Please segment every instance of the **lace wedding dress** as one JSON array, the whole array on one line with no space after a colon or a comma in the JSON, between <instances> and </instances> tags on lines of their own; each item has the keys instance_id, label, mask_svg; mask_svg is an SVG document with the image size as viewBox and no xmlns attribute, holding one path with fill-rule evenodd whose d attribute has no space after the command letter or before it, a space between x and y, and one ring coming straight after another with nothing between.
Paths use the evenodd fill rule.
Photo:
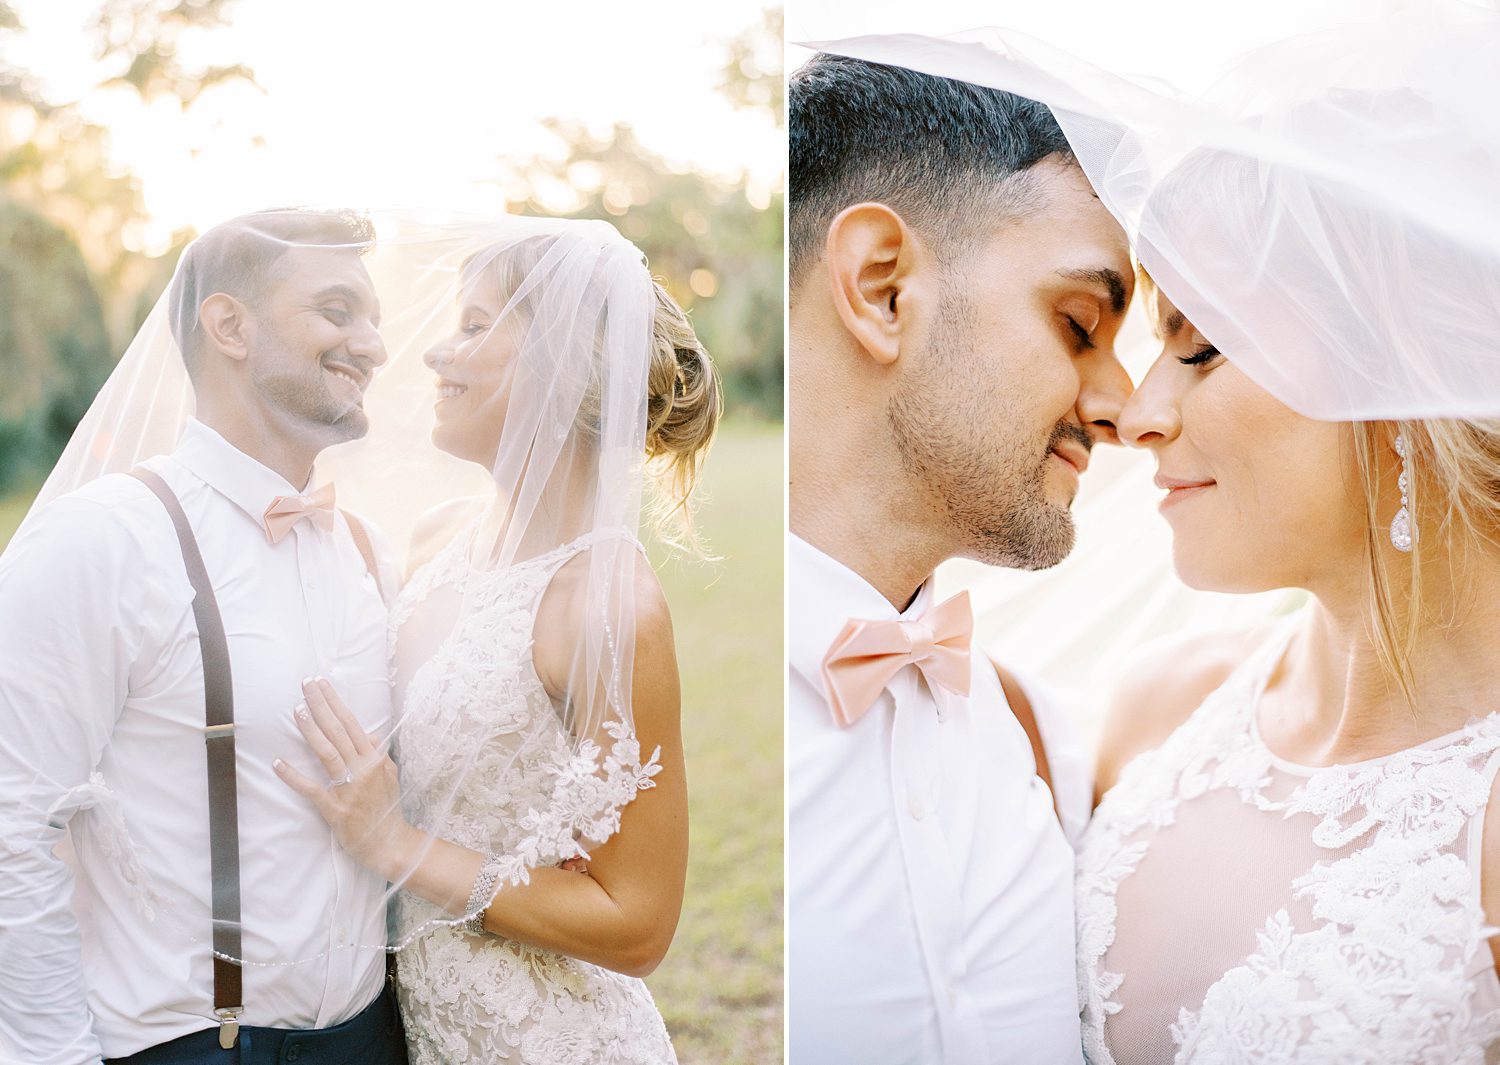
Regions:
<instances>
[{"instance_id":1,"label":"lace wedding dress","mask_svg":"<svg viewBox=\"0 0 1500 1065\"><path fill-rule=\"evenodd\" d=\"M400 711L398 760L403 778L421 782L407 797L408 817L420 828L466 847L507 857L514 867L551 865L573 855L575 837L604 838L618 827L619 809L659 769L650 759L643 765L635 738L619 729L600 769L589 750L575 750L532 664L532 627L542 594L563 563L587 548L594 534L504 569L478 569L467 560L471 536L466 531L414 574L391 610L391 645ZM476 936L443 924L420 931L398 956L398 992L413 1065L618 1065L657 1065L676 1062L668 1034L645 983L598 966L489 934ZM426 901L402 892L394 910L398 941L445 915Z\"/></svg>"},{"instance_id":2,"label":"lace wedding dress","mask_svg":"<svg viewBox=\"0 0 1500 1065\"><path fill-rule=\"evenodd\" d=\"M1095 1065L1149 1063L1400 1063L1404 1065L1478 1065L1500 1061L1500 994L1478 887L1483 820L1500 757L1500 714L1491 714L1460 731L1386 757L1342 766L1312 769L1277 758L1260 739L1254 718L1259 697L1291 631L1250 658L1159 748L1132 760L1101 804L1081 846L1077 887L1080 992L1086 1058Z\"/></svg>"}]
</instances>

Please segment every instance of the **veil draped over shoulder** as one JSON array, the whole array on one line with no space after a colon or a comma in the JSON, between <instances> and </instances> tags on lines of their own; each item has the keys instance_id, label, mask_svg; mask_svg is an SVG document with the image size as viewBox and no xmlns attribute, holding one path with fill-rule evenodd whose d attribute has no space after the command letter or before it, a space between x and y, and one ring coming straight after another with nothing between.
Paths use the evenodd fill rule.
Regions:
<instances>
[{"instance_id":1,"label":"veil draped over shoulder","mask_svg":"<svg viewBox=\"0 0 1500 1065\"><path fill-rule=\"evenodd\" d=\"M338 507L370 531L391 612L393 728L385 740L401 767L401 802L407 820L435 835L489 855L500 885L525 881L531 869L583 855L617 831L622 811L657 769L636 742L630 701L638 567L648 566L636 538L641 515L655 290L641 252L607 223L507 216L476 219L411 211L348 215L356 237L308 242L290 210L252 214L206 234L196 256L191 249L75 433L27 519L75 488L173 450L197 405L179 340L192 332L199 302L225 285L265 285L294 260L284 250L358 256L380 302L379 332L389 360L373 373L362 399L369 431L322 452L311 484L334 483ZM426 929L466 918L406 896L400 878L390 888L392 941L348 946L399 949ZM210 914L157 906L150 917L172 941L209 942ZM120 859L136 867L142 898L157 898L125 823L113 827ZM552 619L546 640L550 667L542 678L531 660L543 614ZM230 959L253 965L284 965L308 960L290 955ZM308 774L324 775L309 751L285 753Z\"/></svg>"},{"instance_id":2,"label":"veil draped over shoulder","mask_svg":"<svg viewBox=\"0 0 1500 1065\"><path fill-rule=\"evenodd\" d=\"M809 47L1019 93L1050 104L1092 186L1129 235L1141 266L1215 347L1282 403L1311 418L1342 421L1448 418L1479 420L1500 417L1500 207L1499 12L1447 0L1360 22L1295 36L1247 52L1200 94L1174 91L1167 76L1138 81L1098 68L1040 40L997 28L942 38L894 34L815 43ZM1035 662L1042 675L1098 690L1143 639L1190 626L1231 622L1284 608L1286 595L1238 596L1192 594L1170 575L1167 530L1149 511L1149 464L1100 454L1077 506L1081 548L1056 570L1040 575L1001 573L983 577L959 562L947 574L979 582L974 594L980 630L1006 658ZM1088 636L1089 662L1077 660L1080 636Z\"/></svg>"}]
</instances>

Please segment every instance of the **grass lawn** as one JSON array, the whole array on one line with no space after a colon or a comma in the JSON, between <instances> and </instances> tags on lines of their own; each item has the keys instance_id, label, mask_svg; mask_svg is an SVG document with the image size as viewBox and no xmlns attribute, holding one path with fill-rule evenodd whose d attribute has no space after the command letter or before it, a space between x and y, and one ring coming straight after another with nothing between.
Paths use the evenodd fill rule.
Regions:
<instances>
[{"instance_id":1,"label":"grass lawn","mask_svg":"<svg viewBox=\"0 0 1500 1065\"><path fill-rule=\"evenodd\" d=\"M662 574L673 613L684 691L684 732L690 783L692 845L684 912L672 951L648 982L667 1021L682 1065L768 1065L782 1061L783 941L783 699L782 636L783 452L781 427L742 423L725 426L707 465L699 525L711 551L722 560L712 563L667 562ZM30 503L30 492L0 501L0 547L7 543Z\"/></svg>"},{"instance_id":2,"label":"grass lawn","mask_svg":"<svg viewBox=\"0 0 1500 1065\"><path fill-rule=\"evenodd\" d=\"M673 614L684 691L684 736L690 787L692 843L684 913L673 947L661 968L647 980L667 1021L682 1065L765 1065L782 1062L783 940L783 451L781 427L742 424L727 426L715 444L705 471L705 501L698 522L712 552L723 560L705 565L670 561L661 573Z\"/></svg>"}]
</instances>

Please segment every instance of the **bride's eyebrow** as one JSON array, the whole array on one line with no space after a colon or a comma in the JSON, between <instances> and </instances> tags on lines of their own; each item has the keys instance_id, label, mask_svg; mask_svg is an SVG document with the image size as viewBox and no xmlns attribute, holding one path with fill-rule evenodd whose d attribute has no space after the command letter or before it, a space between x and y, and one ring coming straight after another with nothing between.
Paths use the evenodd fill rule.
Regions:
<instances>
[{"instance_id":1,"label":"bride's eyebrow","mask_svg":"<svg viewBox=\"0 0 1500 1065\"><path fill-rule=\"evenodd\" d=\"M1163 331L1166 337L1170 338L1175 336L1183 328L1186 323L1185 315L1180 311L1175 311L1167 317L1163 323Z\"/></svg>"}]
</instances>

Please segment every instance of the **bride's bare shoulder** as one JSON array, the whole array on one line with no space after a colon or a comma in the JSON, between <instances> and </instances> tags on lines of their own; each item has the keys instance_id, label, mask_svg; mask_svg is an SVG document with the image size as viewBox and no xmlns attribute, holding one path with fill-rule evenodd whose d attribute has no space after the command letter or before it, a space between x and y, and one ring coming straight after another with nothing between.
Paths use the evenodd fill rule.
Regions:
<instances>
[{"instance_id":1,"label":"bride's bare shoulder","mask_svg":"<svg viewBox=\"0 0 1500 1065\"><path fill-rule=\"evenodd\" d=\"M1147 644L1113 689L1100 739L1096 776L1096 798L1112 787L1124 766L1139 754L1159 746L1267 638L1276 622L1272 621L1239 628L1176 635Z\"/></svg>"},{"instance_id":2,"label":"bride's bare shoulder","mask_svg":"<svg viewBox=\"0 0 1500 1065\"><path fill-rule=\"evenodd\" d=\"M429 561L468 523L481 513L486 502L482 495L449 500L430 509L419 518L412 530L403 579L408 579L416 570Z\"/></svg>"}]
</instances>

